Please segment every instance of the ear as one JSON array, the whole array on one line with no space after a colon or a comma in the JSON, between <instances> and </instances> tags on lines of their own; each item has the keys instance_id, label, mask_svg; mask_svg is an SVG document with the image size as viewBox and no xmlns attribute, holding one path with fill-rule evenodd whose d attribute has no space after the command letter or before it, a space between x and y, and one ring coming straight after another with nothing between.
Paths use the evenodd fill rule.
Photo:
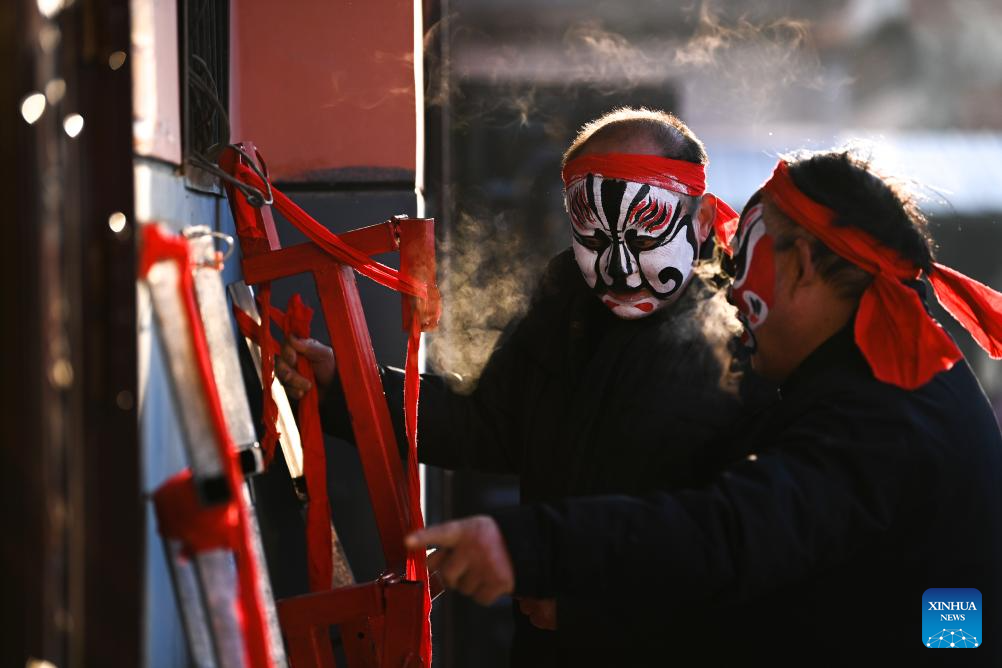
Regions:
<instances>
[{"instance_id":1,"label":"ear","mask_svg":"<svg viewBox=\"0 0 1002 668\"><path fill-rule=\"evenodd\" d=\"M794 242L791 255L791 265L790 270L792 275L791 288L810 287L822 279L813 258L810 241L799 236Z\"/></svg>"},{"instance_id":2,"label":"ear","mask_svg":"<svg viewBox=\"0 0 1002 668\"><path fill-rule=\"evenodd\" d=\"M713 233L717 209L717 198L712 193L706 193L699 198L696 204L696 231L700 244L704 243Z\"/></svg>"}]
</instances>

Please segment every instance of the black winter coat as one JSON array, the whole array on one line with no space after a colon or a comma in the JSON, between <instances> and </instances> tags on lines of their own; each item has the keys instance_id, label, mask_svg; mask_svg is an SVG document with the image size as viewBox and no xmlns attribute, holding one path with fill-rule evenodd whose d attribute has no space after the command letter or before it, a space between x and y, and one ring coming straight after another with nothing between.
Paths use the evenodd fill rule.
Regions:
<instances>
[{"instance_id":1,"label":"black winter coat","mask_svg":"<svg viewBox=\"0 0 1002 668\"><path fill-rule=\"evenodd\" d=\"M720 292L696 276L677 303L636 321L621 320L609 311L585 285L570 249L552 259L525 315L505 332L487 363L474 391L468 396L451 391L440 376L423 375L419 415L419 457L422 462L440 467L519 475L522 503L552 501L571 496L614 493L639 494L693 483L701 460L725 426L737 416L739 405L728 347L737 325ZM558 648L554 633L533 628L522 614L517 614L513 665L576 663L577 648ZM384 387L401 442L402 373L394 369L384 370ZM350 426L340 398L325 401L325 431L350 439Z\"/></svg>"},{"instance_id":2,"label":"black winter coat","mask_svg":"<svg viewBox=\"0 0 1002 668\"><path fill-rule=\"evenodd\" d=\"M907 391L876 381L852 339L851 326L815 350L781 388L782 399L744 431L735 451L746 454L704 486L638 498L618 496L569 500L495 512L514 559L518 595L558 598L558 623L566 642L594 648L590 665L644 666L649 665L716 666L748 664L777 666L914 665L1002 665L1002 438L993 412L969 367L962 361L917 390ZM926 588L974 587L983 593L983 646L960 654L927 648L921 626Z\"/></svg>"}]
</instances>

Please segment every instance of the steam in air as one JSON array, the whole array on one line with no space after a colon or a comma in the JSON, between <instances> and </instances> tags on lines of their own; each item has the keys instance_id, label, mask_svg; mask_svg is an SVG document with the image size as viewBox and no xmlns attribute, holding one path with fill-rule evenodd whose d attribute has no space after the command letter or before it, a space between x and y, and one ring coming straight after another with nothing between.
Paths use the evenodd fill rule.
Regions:
<instances>
[{"instance_id":1,"label":"steam in air","mask_svg":"<svg viewBox=\"0 0 1002 668\"><path fill-rule=\"evenodd\" d=\"M745 16L728 17L705 2L685 10L668 8L663 26L615 29L617 16L598 16L583 8L567 22L538 29L520 25L501 10L478 5L478 11L496 11L498 19L469 21L459 8L432 26L425 35L426 103L444 113L453 138L491 126L513 134L536 132L553 147L548 163L536 151L535 166L507 176L514 190L491 216L471 215L471 209L455 206L444 214L450 218L450 242L441 249L443 312L441 331L431 340L429 359L438 371L456 375L459 389L471 390L503 327L524 310L544 259L537 250L547 228L561 237L557 248L570 244L561 204L558 157L586 118L577 117L585 107L595 116L623 104L645 104L633 94L638 90L661 91L668 100L673 89L685 103L674 110L699 133L701 124L737 120L760 122L782 110L785 92L794 87L817 89L831 83L824 80L808 22L785 18L757 21ZM550 166L534 178L553 181L544 188L545 196L531 203L519 180L542 163ZM449 188L466 189L455 201L470 202L485 184L461 182L466 177L456 165Z\"/></svg>"}]
</instances>

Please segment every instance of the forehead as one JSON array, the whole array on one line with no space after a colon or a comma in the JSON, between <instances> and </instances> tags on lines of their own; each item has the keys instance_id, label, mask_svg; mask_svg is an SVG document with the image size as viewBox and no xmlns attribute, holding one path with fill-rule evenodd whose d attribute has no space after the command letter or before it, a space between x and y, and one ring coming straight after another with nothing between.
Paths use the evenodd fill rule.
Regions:
<instances>
[{"instance_id":1,"label":"forehead","mask_svg":"<svg viewBox=\"0 0 1002 668\"><path fill-rule=\"evenodd\" d=\"M663 156L665 151L663 147L647 132L638 129L610 128L606 133L600 130L581 146L575 157L592 154L615 153L623 153L641 155Z\"/></svg>"},{"instance_id":2,"label":"forehead","mask_svg":"<svg viewBox=\"0 0 1002 668\"><path fill-rule=\"evenodd\" d=\"M741 213L738 228L738 234L742 234L749 225L760 219L765 224L766 232L775 237L780 231L785 218L778 210L767 194L759 190L748 201Z\"/></svg>"}]
</instances>

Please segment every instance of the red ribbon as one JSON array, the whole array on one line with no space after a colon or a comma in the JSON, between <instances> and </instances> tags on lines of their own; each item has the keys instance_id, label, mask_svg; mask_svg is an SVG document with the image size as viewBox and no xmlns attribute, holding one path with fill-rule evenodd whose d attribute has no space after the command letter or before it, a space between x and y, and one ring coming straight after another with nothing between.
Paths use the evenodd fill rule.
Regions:
<instances>
[{"instance_id":1,"label":"red ribbon","mask_svg":"<svg viewBox=\"0 0 1002 668\"><path fill-rule=\"evenodd\" d=\"M192 268L187 241L181 237L165 234L156 224L143 227L143 248L140 264L140 275L145 276L153 265L162 261L174 261L179 269L179 292L188 322L187 330L191 335L197 370L215 435L218 450L230 491L230 500L222 511L210 510L211 514L221 512L236 521L237 536L234 540L227 524L220 526L219 518L209 518L190 527L188 549L197 551L199 545L219 546L231 541L235 557L239 582L239 607L237 611L247 656L252 666L269 667L271 663L267 642L267 626L264 609L258 588L258 565L250 546L253 539L247 507L238 500L243 493L243 478L236 454L237 450L228 431L212 369L209 351L195 298ZM216 531L226 531L224 536L217 535Z\"/></svg>"},{"instance_id":2,"label":"red ribbon","mask_svg":"<svg viewBox=\"0 0 1002 668\"><path fill-rule=\"evenodd\" d=\"M310 382L312 388L298 401L297 418L303 449L305 479L311 499L307 509L306 524L309 583L312 591L325 591L331 589L333 577L331 519L327 488L327 472L326 457L319 412L319 401L314 372L308 359L302 355L298 355L296 371ZM287 339L291 334L301 339L309 338L313 310L305 305L299 295L295 294L290 300L285 313L271 306L272 319L279 325Z\"/></svg>"},{"instance_id":3,"label":"red ribbon","mask_svg":"<svg viewBox=\"0 0 1002 668\"><path fill-rule=\"evenodd\" d=\"M781 211L817 237L838 255L873 275L873 280L861 298L855 324L855 340L878 380L907 389L914 389L925 384L937 373L950 368L963 357L955 343L926 311L917 293L900 281L918 279L922 270L859 228L835 226L836 213L808 197L798 189L790 176L785 162L780 161L763 188ZM939 302L995 360L1002 357L1002 295L983 284L939 263L934 263L928 277Z\"/></svg>"},{"instance_id":4,"label":"red ribbon","mask_svg":"<svg viewBox=\"0 0 1002 668\"><path fill-rule=\"evenodd\" d=\"M421 328L417 314L412 312L410 333L405 364L405 383L404 388L405 410L405 427L408 440L408 486L412 531L425 527L421 510L419 465L417 454L417 430L419 395L419 376L417 367ZM426 666L431 666L432 653L430 621L431 605L430 588L425 549L420 548L409 552L406 564L406 578L421 582L423 586L423 603L422 634L420 652Z\"/></svg>"},{"instance_id":5,"label":"red ribbon","mask_svg":"<svg viewBox=\"0 0 1002 668\"><path fill-rule=\"evenodd\" d=\"M650 185L688 196L702 196L706 191L705 165L697 163L651 155L608 153L604 154L587 154L570 160L561 171L565 189L589 174ZM732 254L731 241L736 231L739 220L738 213L716 196L716 215L714 221L714 230L717 243L728 255Z\"/></svg>"},{"instance_id":6,"label":"red ribbon","mask_svg":"<svg viewBox=\"0 0 1002 668\"><path fill-rule=\"evenodd\" d=\"M425 283L374 260L364 253L346 243L313 218L272 185L274 207L291 223L319 247L340 263L350 266L361 274L392 290L423 299L430 297L428 287ZM405 372L405 404L404 409L408 441L408 482L409 513L413 531L423 527L417 457L417 411L419 384L417 361L421 330L419 319L412 314ZM422 549L409 554L406 565L406 578L421 582L424 588L423 631L419 650L426 666L431 666L430 608L431 602L425 553ZM246 165L238 162L235 166L234 177L264 191L265 185L259 176ZM271 336L264 326L268 305L262 309L262 336ZM255 232L252 236L261 237L262 233L254 226ZM265 387L270 387L271 376L265 378ZM309 478L307 484L313 499L312 487ZM238 227L251 223L238 220ZM306 441L303 437L305 458ZM312 499L311 507L318 502Z\"/></svg>"},{"instance_id":7,"label":"red ribbon","mask_svg":"<svg viewBox=\"0 0 1002 668\"><path fill-rule=\"evenodd\" d=\"M238 327L242 335L257 343L261 351L261 373L264 380L274 376L274 356L280 353L279 348L271 336L261 336L262 326L267 321L270 327L270 318L266 319L270 312L270 308L260 308L262 325L256 322L246 313L234 304L233 313ZM269 466L274 454L276 444L280 435L277 428L278 409L270 390L271 382L263 387L262 420L265 432L262 442L262 448L265 470ZM270 300L270 285L259 286L258 295L259 304Z\"/></svg>"}]
</instances>

